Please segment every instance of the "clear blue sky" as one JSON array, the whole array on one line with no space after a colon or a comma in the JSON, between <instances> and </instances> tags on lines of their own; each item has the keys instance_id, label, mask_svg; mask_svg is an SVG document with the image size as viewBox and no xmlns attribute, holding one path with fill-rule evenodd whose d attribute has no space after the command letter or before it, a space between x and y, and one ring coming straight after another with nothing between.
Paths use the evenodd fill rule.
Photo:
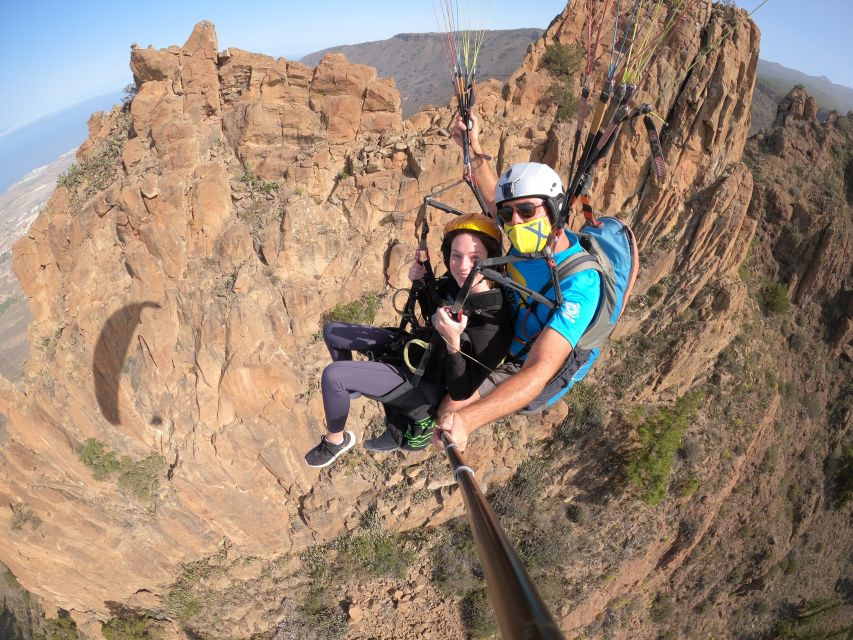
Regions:
<instances>
[{"instance_id":1,"label":"clear blue sky","mask_svg":"<svg viewBox=\"0 0 853 640\"><path fill-rule=\"evenodd\" d=\"M128 67L130 43L159 48L183 44L197 21L207 19L216 25L220 50L230 46L292 59L331 46L383 39L398 33L436 30L431 0L372 0L365 2L331 0L204 2L193 0L148 0L144 3L96 2L89 0L0 0L0 131L94 96L119 89L133 80ZM771 0L753 16L763 31L761 57L814 75L825 75L837 83L853 86L851 30L853 23L853 0ZM496 0L488 26L495 29L545 27L566 5L559 0ZM760 0L738 0L739 5L752 9Z\"/></svg>"}]
</instances>

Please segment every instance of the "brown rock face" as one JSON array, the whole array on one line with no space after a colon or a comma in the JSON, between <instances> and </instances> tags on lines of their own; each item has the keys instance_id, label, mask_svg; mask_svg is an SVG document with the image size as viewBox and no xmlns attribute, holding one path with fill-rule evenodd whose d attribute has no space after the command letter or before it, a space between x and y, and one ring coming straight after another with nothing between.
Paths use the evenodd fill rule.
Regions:
<instances>
[{"instance_id":1,"label":"brown rock face","mask_svg":"<svg viewBox=\"0 0 853 640\"><path fill-rule=\"evenodd\" d=\"M844 152L851 144L851 116L830 118L820 124L816 120L817 113L808 106L815 101L800 88L793 88L780 104L774 129L751 138L747 150L750 155L764 157L757 171L763 180L755 188L750 208L754 212L767 211L762 231L770 237L771 255L761 256L765 261L777 265L778 272L771 275L786 284L789 300L807 308L829 303L826 313L833 326L829 327L835 354L851 352L849 325L853 317L850 306L850 256L853 251L853 224L850 216L853 163Z\"/></svg>"},{"instance_id":2,"label":"brown rock face","mask_svg":"<svg viewBox=\"0 0 853 640\"><path fill-rule=\"evenodd\" d=\"M792 124L797 121L813 122L817 116L817 108L815 99L807 94L802 86L797 86L788 93L779 104L773 126L774 129L784 126L790 122Z\"/></svg>"},{"instance_id":3,"label":"brown rock face","mask_svg":"<svg viewBox=\"0 0 853 640\"><path fill-rule=\"evenodd\" d=\"M318 335L324 314L337 304L400 285L415 239L417 211L425 194L460 176L460 153L443 129L453 118L450 109L424 111L403 123L395 84L339 55L329 55L313 70L297 63L232 49L218 53L212 24L200 23L183 47L132 49L131 66L139 90L128 108L92 118L89 138L77 155L85 174L80 184L60 189L14 252L15 266L34 315L26 392L0 387L0 410L7 418L0 470L0 498L26 504L42 521L35 534L4 539L0 558L31 591L80 617L107 618L107 603L163 598L180 565L229 547L236 555L268 556L301 549L354 526L362 509L375 503L391 527L408 528L443 522L461 512L461 497L443 472L432 477L419 457L391 481L370 461L318 476L301 461L323 428L317 378L328 357ZM621 324L620 335L630 335L645 320L660 329L687 311L703 323L701 331L680 336L667 355L647 369L649 399L689 389L730 339L746 294L736 272L756 231L752 175L740 161L746 139L759 33L735 8L700 3L693 6L653 65L637 104L649 99L668 122L661 138L670 173L660 185L649 180L647 144L636 125L627 125L592 184L594 203L633 220L645 261L636 296L667 279L656 313L644 308ZM565 174L574 130L557 122L549 91L554 79L541 66L547 45L581 41L586 34L583 3L573 3L555 20L505 87L485 82L477 94L486 152L495 155L499 169L514 161L547 159ZM484 429L477 434L470 458L484 482L507 480L527 442L541 438L565 415L564 404L538 420L512 419L520 441L499 443ZM94 440L135 462L154 458L150 495L141 497L115 478L97 481L78 453ZM377 485L406 482L428 491L429 500L397 504L377 499ZM360 400L353 404L352 428L361 436L377 408ZM835 247L828 238L814 254L820 265L834 265ZM702 42L715 41L734 23L733 35L709 55L701 55ZM795 216L795 201L776 193L780 216ZM378 322L394 322L387 298ZM473 198L465 192L455 204L473 210ZM249 630L234 626L233 637L248 637ZM446 218L430 212L436 230Z\"/></svg>"}]
</instances>

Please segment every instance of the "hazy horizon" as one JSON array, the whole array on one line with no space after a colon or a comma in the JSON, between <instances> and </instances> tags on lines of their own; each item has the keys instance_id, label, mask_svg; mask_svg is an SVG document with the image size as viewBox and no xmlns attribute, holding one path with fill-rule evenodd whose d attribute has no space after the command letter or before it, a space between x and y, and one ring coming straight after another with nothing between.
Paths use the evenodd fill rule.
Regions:
<instances>
[{"instance_id":1,"label":"hazy horizon","mask_svg":"<svg viewBox=\"0 0 853 640\"><path fill-rule=\"evenodd\" d=\"M51 163L64 153L77 149L88 137L87 121L94 112L106 110L121 102L122 91L118 90L81 101L32 121L9 129L0 134L0 194L33 170Z\"/></svg>"}]
</instances>

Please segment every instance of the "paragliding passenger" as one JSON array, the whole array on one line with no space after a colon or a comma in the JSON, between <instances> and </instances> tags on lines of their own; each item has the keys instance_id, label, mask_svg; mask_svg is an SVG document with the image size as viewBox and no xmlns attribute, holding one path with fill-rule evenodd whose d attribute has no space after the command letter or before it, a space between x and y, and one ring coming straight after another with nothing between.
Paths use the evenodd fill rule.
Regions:
<instances>
[{"instance_id":1,"label":"paragliding passenger","mask_svg":"<svg viewBox=\"0 0 853 640\"><path fill-rule=\"evenodd\" d=\"M422 341L415 340L404 353L388 353L387 348L399 335L392 329L341 323L329 323L324 328L324 340L334 361L323 370L321 384L327 431L318 445L304 456L309 467L326 467L355 444L355 433L345 429L351 398L362 395L384 403L388 428L381 436L365 441L365 448L376 451L411 450L422 449L430 443L438 403L445 394L455 400L467 399L506 356L512 336L512 318L504 296L482 277L475 280L460 317L452 318L446 305L452 304L476 262L501 255L501 231L494 221L482 214L468 214L454 219L445 226L441 250L449 275L437 281L438 309L432 317L432 328ZM407 365L419 362L428 343L432 346L430 356L419 380L412 384L414 373ZM414 281L423 277L423 266L414 262L408 276ZM352 361L353 350L375 356L370 360Z\"/></svg>"},{"instance_id":2,"label":"paragliding passenger","mask_svg":"<svg viewBox=\"0 0 853 640\"><path fill-rule=\"evenodd\" d=\"M466 400L447 398L440 405L438 426L433 435L433 442L441 449L440 430L448 431L453 442L463 451L472 431L487 423L520 410L531 412L549 405L563 395L589 368L599 351L575 348L588 327L599 305L601 286L599 272L589 269L558 279L563 304L552 310L518 291L506 289L515 317L514 336L507 361L495 372ZM473 171L490 212L501 224L512 245L509 255L538 258L511 263L506 274L514 281L538 292L548 287L545 297L555 300L551 269L541 251L545 248L565 198L562 182L558 174L547 165L533 162L513 164L499 178L481 149L479 123L472 114L468 131ZM564 228L557 237L552 253L557 266L583 251L577 235ZM458 116L453 129L454 140L461 146L465 126Z\"/></svg>"}]
</instances>

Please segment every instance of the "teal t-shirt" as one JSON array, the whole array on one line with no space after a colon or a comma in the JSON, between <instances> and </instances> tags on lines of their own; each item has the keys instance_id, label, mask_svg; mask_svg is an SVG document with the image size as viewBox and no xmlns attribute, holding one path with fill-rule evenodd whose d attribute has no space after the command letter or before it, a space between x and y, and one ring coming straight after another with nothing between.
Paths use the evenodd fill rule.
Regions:
<instances>
[{"instance_id":1,"label":"teal t-shirt","mask_svg":"<svg viewBox=\"0 0 853 640\"><path fill-rule=\"evenodd\" d=\"M546 324L565 338L571 345L573 349L591 321L598 306L601 293L600 277L597 271L587 270L564 279L561 283L563 305ZM528 342L533 342L545 326L551 311L548 307L530 300L528 296L514 290L509 290L508 296L515 313L515 332L509 355L517 355ZM550 270L544 258L508 264L507 275L514 281L538 292L551 280ZM574 233L565 231L570 247L554 255L558 265L572 256L582 251L578 238ZM544 295L551 300L555 300L553 287ZM509 255L519 255L513 247Z\"/></svg>"}]
</instances>

